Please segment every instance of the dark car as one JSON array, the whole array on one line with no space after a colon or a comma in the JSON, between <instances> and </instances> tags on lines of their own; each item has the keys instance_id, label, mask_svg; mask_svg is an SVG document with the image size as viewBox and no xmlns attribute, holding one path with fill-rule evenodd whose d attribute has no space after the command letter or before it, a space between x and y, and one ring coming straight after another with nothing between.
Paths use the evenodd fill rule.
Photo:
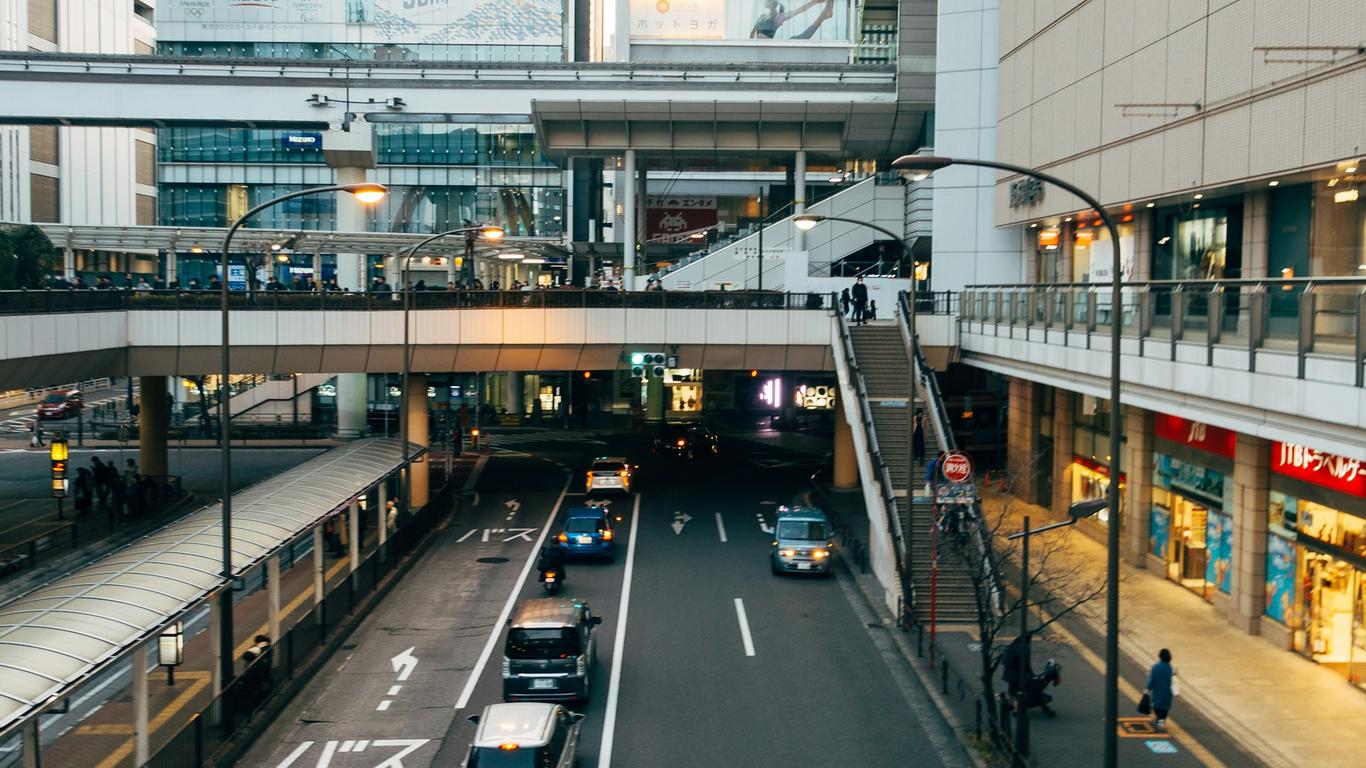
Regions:
<instances>
[{"instance_id":1,"label":"dark car","mask_svg":"<svg viewBox=\"0 0 1366 768\"><path fill-rule=\"evenodd\" d=\"M719 441L717 435L705 425L694 422L667 422L660 427L654 440L652 449L655 454L675 456L691 459L704 456L715 456L719 451Z\"/></svg>"},{"instance_id":2,"label":"dark car","mask_svg":"<svg viewBox=\"0 0 1366 768\"><path fill-rule=\"evenodd\" d=\"M505 701L526 700L589 700L591 679L596 665L596 629L602 619L593 615L585 601L571 598L524 599L517 607L508 621L509 627L505 642L503 666L503 697Z\"/></svg>"},{"instance_id":3,"label":"dark car","mask_svg":"<svg viewBox=\"0 0 1366 768\"><path fill-rule=\"evenodd\" d=\"M37 415L39 419L65 419L78 414L82 406L81 394L75 390L70 392L49 394L37 407Z\"/></svg>"}]
</instances>

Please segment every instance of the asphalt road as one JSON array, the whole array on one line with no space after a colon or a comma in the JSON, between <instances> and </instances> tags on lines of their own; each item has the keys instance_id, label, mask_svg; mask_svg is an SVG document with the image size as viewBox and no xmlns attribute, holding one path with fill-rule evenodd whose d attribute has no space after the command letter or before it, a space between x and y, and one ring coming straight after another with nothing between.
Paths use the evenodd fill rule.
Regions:
<instances>
[{"instance_id":1,"label":"asphalt road","mask_svg":"<svg viewBox=\"0 0 1366 768\"><path fill-rule=\"evenodd\" d=\"M729 441L719 459L693 464L650 459L643 440L600 435L608 444L521 446L535 453L491 458L476 486L478 504L462 512L321 673L238 764L252 766L341 768L459 766L475 730L464 718L501 699L503 618L516 600L541 594L530 565L542 531L554 532L563 510L579 503L584 471L592 455L625 454L641 464L635 496L615 498L609 508L619 519L615 561L570 563L565 595L586 601L603 622L598 628L598 663L590 702L573 708L585 714L579 758L581 766L962 765L967 764L900 660L889 653L884 630L846 582L848 578L808 579L773 576L767 562L775 506L802 490L812 465L779 449ZM409 652L418 662L405 680L393 660Z\"/></svg>"}]
</instances>

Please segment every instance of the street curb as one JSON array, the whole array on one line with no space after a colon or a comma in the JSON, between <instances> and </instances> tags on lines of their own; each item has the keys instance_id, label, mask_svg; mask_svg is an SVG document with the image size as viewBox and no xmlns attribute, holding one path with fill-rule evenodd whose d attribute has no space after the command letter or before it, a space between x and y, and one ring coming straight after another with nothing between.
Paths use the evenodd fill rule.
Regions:
<instances>
[{"instance_id":1,"label":"street curb","mask_svg":"<svg viewBox=\"0 0 1366 768\"><path fill-rule=\"evenodd\" d=\"M459 503L453 504L450 511L436 520L426 536L369 594L360 605L355 608L333 637L306 662L285 685L275 691L265 705L253 715L249 725L242 728L222 745L217 756L211 759L211 764L220 768L232 768L254 743L315 677L373 610L407 574L426 552L459 509ZM450 490L453 501L462 497L462 491Z\"/></svg>"}]
</instances>

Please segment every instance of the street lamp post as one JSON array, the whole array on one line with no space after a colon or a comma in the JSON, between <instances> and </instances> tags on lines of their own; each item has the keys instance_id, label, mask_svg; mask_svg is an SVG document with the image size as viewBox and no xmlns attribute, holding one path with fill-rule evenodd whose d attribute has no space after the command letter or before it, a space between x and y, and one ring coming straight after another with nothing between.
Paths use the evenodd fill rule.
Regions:
<instances>
[{"instance_id":1,"label":"street lamp post","mask_svg":"<svg viewBox=\"0 0 1366 768\"><path fill-rule=\"evenodd\" d=\"M219 660L220 682L225 684L232 679L235 670L234 637L231 584L233 576L231 540L231 514L232 502L230 436L231 413L229 399L228 381L230 374L230 305L229 274L231 241L236 231L256 213L290 199L307 195L341 191L350 193L363 203L372 204L382 200L388 190L382 185L370 183L334 185L297 190L255 206L232 223L225 235L221 252L222 274L220 288L221 326L221 375L218 388L219 400L222 510L221 525L222 551L222 574L225 584L218 597L220 614Z\"/></svg>"},{"instance_id":2,"label":"street lamp post","mask_svg":"<svg viewBox=\"0 0 1366 768\"><path fill-rule=\"evenodd\" d=\"M500 227L492 225L464 227L443 232L430 236L411 247L401 258L399 265L399 288L402 292L403 302L403 336L399 424L401 447L401 478L402 482L401 501L402 507L406 512L410 505L411 473L409 465L409 427L408 423L410 360L410 339L409 320L411 288L408 283L408 272L411 260L421 248L437 240L450 236L479 231L488 240L501 240L505 231Z\"/></svg>"},{"instance_id":3,"label":"street lamp post","mask_svg":"<svg viewBox=\"0 0 1366 768\"><path fill-rule=\"evenodd\" d=\"M916 283L913 258L911 250L902 237L883 227L856 219L803 213L794 217L794 226L803 231L810 231L818 223L826 221L841 222L869 228L889 237L899 245L911 271L911 290L908 305L908 326L912 348L910 353L909 400L910 421L907 435L908 445L913 443L913 437L916 424ZM916 478L914 451L909 456L907 499L908 508L913 503ZM907 584L903 583L902 588L903 610L910 591ZM904 583L908 570L903 562L902 574ZM909 558L909 546L906 551ZM898 616L898 623L903 618Z\"/></svg>"},{"instance_id":4,"label":"street lamp post","mask_svg":"<svg viewBox=\"0 0 1366 768\"><path fill-rule=\"evenodd\" d=\"M909 171L916 180L925 178L934 171L956 164L998 169L1031 177L1055 185L1076 196L1099 214L1105 225L1113 246L1111 283L1110 394L1111 409L1109 430L1110 476L1107 499L1110 516L1107 541L1107 578L1104 767L1113 768L1117 765L1118 672L1120 508L1119 481L1120 474L1121 422L1120 404L1121 382L1122 260L1119 232L1113 219L1099 201L1075 185L1051 175L1023 166L996 161L942 157L927 155L905 155L891 163L893 169Z\"/></svg>"},{"instance_id":5,"label":"street lamp post","mask_svg":"<svg viewBox=\"0 0 1366 768\"><path fill-rule=\"evenodd\" d=\"M1073 525L1079 520L1096 514L1108 506L1108 501L1092 499L1073 503L1069 509L1067 520L1035 528L1030 527L1030 515L1023 516L1023 530L1006 536L1008 540L1021 539L1021 580L1019 653L1016 682L1017 686L1016 711L1017 715L1016 738L1016 749L1017 759L1027 757L1029 750L1028 691L1030 659L1030 636L1028 625L1029 592L1031 584L1029 569L1029 539L1033 535Z\"/></svg>"}]
</instances>

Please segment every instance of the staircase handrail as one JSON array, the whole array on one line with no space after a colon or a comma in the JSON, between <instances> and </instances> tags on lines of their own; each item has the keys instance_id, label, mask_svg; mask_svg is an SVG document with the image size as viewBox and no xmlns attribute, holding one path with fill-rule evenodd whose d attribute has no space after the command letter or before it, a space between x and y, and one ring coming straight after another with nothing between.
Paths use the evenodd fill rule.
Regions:
<instances>
[{"instance_id":1,"label":"staircase handrail","mask_svg":"<svg viewBox=\"0 0 1366 768\"><path fill-rule=\"evenodd\" d=\"M947 451L958 448L943 396L938 385L937 378L931 373L917 339L912 339L909 326L910 298L908 291L900 291L898 295L897 310L898 325L904 342L911 353L911 374L921 386L921 391L925 392L930 406L929 410L942 450ZM970 527L971 539L981 558L983 570L992 609L999 615L1002 609L1001 601L1000 578L994 567L996 561L989 551L992 543L983 528L984 518L980 497L973 505L973 523ZM912 420L914 417L916 404L912 402Z\"/></svg>"},{"instance_id":2,"label":"staircase handrail","mask_svg":"<svg viewBox=\"0 0 1366 768\"><path fill-rule=\"evenodd\" d=\"M842 350L859 405L869 455L878 478L887 524L892 534L896 558L896 566L903 588L903 602L913 605L914 593L914 581L910 578L909 563L909 554L899 517L896 513L896 497L888 469L881 456L875 433L871 408L863 375L855 354L847 320L843 313L835 311ZM909 503L914 477L908 481L907 498ZM831 292L832 307L838 307L838 296Z\"/></svg>"}]
</instances>

